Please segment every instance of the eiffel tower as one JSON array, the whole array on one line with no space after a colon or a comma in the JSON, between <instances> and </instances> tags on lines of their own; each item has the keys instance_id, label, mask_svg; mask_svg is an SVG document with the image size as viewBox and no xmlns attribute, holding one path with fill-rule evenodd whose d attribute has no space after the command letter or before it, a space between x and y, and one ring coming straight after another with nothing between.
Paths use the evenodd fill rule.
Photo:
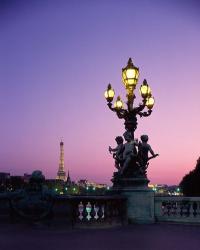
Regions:
<instances>
[{"instance_id":1,"label":"eiffel tower","mask_svg":"<svg viewBox=\"0 0 200 250\"><path fill-rule=\"evenodd\" d=\"M60 143L60 153L59 166L56 179L57 179L61 180L66 181L66 173L64 169L64 144L62 140Z\"/></svg>"}]
</instances>

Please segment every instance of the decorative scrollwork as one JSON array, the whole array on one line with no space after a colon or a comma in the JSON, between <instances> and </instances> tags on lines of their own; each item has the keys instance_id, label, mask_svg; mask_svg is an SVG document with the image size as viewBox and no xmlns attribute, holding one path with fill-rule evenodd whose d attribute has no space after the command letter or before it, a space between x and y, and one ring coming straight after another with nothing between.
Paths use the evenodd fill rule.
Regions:
<instances>
[{"instance_id":1,"label":"decorative scrollwork","mask_svg":"<svg viewBox=\"0 0 200 250\"><path fill-rule=\"evenodd\" d=\"M54 201L54 197L53 193L48 191L43 185L44 177L41 171L34 171L30 179L29 183L27 187L17 192L11 193L9 199L11 211L11 214L19 217L29 221L39 221L50 216L52 209Z\"/></svg>"}]
</instances>

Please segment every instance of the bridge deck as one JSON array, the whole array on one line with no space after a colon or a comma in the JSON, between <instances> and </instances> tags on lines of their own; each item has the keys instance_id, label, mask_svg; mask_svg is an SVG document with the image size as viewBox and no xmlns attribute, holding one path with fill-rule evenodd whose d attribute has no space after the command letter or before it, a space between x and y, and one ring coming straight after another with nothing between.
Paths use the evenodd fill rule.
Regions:
<instances>
[{"instance_id":1,"label":"bridge deck","mask_svg":"<svg viewBox=\"0 0 200 250\"><path fill-rule=\"evenodd\" d=\"M0 224L0 250L60 250L64 249L77 250L138 250L183 250L200 250L200 226L190 225L171 225L167 224L143 225L133 225L119 228L105 229L60 229L23 225L12 225L8 224L4 225Z\"/></svg>"}]
</instances>

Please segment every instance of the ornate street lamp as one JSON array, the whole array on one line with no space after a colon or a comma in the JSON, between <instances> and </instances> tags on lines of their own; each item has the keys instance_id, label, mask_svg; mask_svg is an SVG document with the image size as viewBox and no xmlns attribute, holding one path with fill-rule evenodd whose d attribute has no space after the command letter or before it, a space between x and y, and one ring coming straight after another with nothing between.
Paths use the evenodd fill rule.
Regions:
<instances>
[{"instance_id":1,"label":"ornate street lamp","mask_svg":"<svg viewBox=\"0 0 200 250\"><path fill-rule=\"evenodd\" d=\"M119 194L125 196L127 200L127 212L128 220L141 223L154 222L154 194L148 187L147 169L149 166L149 160L157 157L148 141L149 139L148 135L144 134L140 136L140 140L134 138L134 133L137 127L137 117L147 117L151 115L155 100L152 95L152 91L145 78L139 89L142 100L142 104L136 105L134 102L136 97L134 92L138 83L139 73L139 68L135 66L130 57L127 66L122 69L122 80L126 90L127 108L124 107L123 102L119 95L113 105L112 103L115 93L110 84L108 86L105 95L109 109L116 113L119 119L123 119L126 131L123 133L123 137L118 135L115 139L117 144L114 148L109 145L108 149L114 159L115 163L114 164L116 169L111 180L113 182L112 193L115 194Z\"/></svg>"},{"instance_id":2,"label":"ornate street lamp","mask_svg":"<svg viewBox=\"0 0 200 250\"><path fill-rule=\"evenodd\" d=\"M146 79L144 79L143 83L140 88L140 93L143 98L148 98L151 94L151 90L148 84L147 83Z\"/></svg>"},{"instance_id":3,"label":"ornate street lamp","mask_svg":"<svg viewBox=\"0 0 200 250\"><path fill-rule=\"evenodd\" d=\"M123 135L126 142L127 143L123 143L123 139L120 135L116 137L117 147L113 148L109 147L109 152L112 153L113 151L113 157L115 160L115 167L117 168L117 172L114 172L113 179L112 179L114 186L120 185L121 186L132 184L133 178L143 177L143 183L148 183L146 176L146 170L148 166L148 161L153 158L159 155L155 154L148 143L148 135L142 135L140 143L134 137L134 133L137 127L137 116L146 117L150 115L155 102L152 93L152 91L145 78L140 88L140 94L142 98L142 103L136 106L134 102L135 100L135 96L134 92L136 88L138 82L139 74L139 68L134 65L131 58L129 58L128 63L126 67L122 68L122 81L125 87L127 100L126 103L128 108L124 108L123 102L119 95L114 103L114 107L112 102L114 98L115 93L110 83L107 88L104 94L108 104L109 109L116 113L119 119L124 119L124 123L126 132ZM150 152L152 156L150 158L147 153Z\"/></svg>"},{"instance_id":4,"label":"ornate street lamp","mask_svg":"<svg viewBox=\"0 0 200 250\"><path fill-rule=\"evenodd\" d=\"M136 86L138 81L139 75L139 68L135 67L133 63L131 58L129 58L128 63L126 67L122 69L122 79L126 89L128 90L130 89L134 89Z\"/></svg>"},{"instance_id":5,"label":"ornate street lamp","mask_svg":"<svg viewBox=\"0 0 200 250\"><path fill-rule=\"evenodd\" d=\"M125 121L124 123L126 131L130 132L132 135L134 140L134 131L136 130L137 126L137 118L138 114L141 117L146 117L150 115L155 102L150 88L145 78L140 88L140 93L142 98L142 103L137 106L134 105L135 96L134 91L138 82L139 74L139 68L134 65L131 58L129 58L128 62L126 67L122 68L122 80L125 87L127 93L126 98L127 96L127 108L126 110L123 106L123 102L119 96L118 96L116 101L115 101L114 106L113 108L112 102L114 98L115 93L111 86L111 84L109 84L107 89L105 92L105 99L106 97L108 107L114 112L116 113L119 119L124 119ZM144 111L142 111L146 108L148 110Z\"/></svg>"},{"instance_id":6,"label":"ornate street lamp","mask_svg":"<svg viewBox=\"0 0 200 250\"><path fill-rule=\"evenodd\" d=\"M153 107L154 105L154 101L155 102L153 97L151 96L149 96L146 101L146 106L150 111Z\"/></svg>"},{"instance_id":7,"label":"ornate street lamp","mask_svg":"<svg viewBox=\"0 0 200 250\"><path fill-rule=\"evenodd\" d=\"M111 84L108 84L107 90L105 91L104 95L108 103L112 102L115 94L114 90L112 88Z\"/></svg>"},{"instance_id":8,"label":"ornate street lamp","mask_svg":"<svg viewBox=\"0 0 200 250\"><path fill-rule=\"evenodd\" d=\"M122 101L120 96L118 96L117 99L114 104L114 108L119 111L120 110L123 108L123 101Z\"/></svg>"}]
</instances>

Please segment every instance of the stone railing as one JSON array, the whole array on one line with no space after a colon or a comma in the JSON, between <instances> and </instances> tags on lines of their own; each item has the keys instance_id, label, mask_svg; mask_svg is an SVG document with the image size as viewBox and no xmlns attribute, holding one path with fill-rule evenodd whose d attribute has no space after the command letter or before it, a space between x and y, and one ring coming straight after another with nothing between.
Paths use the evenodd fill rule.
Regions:
<instances>
[{"instance_id":1,"label":"stone railing","mask_svg":"<svg viewBox=\"0 0 200 250\"><path fill-rule=\"evenodd\" d=\"M120 196L110 196L106 195L102 196L63 196L58 195L54 199L52 210L48 219L48 224L53 226L88 227L111 227L125 224L127 216L126 215L126 199ZM13 222L27 221L27 218L23 218L20 214L15 213L15 218L13 218L12 207L10 207L11 203L6 195L0 194L0 222Z\"/></svg>"},{"instance_id":2,"label":"stone railing","mask_svg":"<svg viewBox=\"0 0 200 250\"><path fill-rule=\"evenodd\" d=\"M119 196L80 196L78 197L72 197L71 201L73 213L73 222L76 227L97 227L101 226L105 227L121 225L126 223L126 200Z\"/></svg>"},{"instance_id":3,"label":"stone railing","mask_svg":"<svg viewBox=\"0 0 200 250\"><path fill-rule=\"evenodd\" d=\"M200 197L155 197L155 218L156 222L165 222L184 223L191 223L200 224Z\"/></svg>"},{"instance_id":4,"label":"stone railing","mask_svg":"<svg viewBox=\"0 0 200 250\"><path fill-rule=\"evenodd\" d=\"M112 227L127 224L128 218L127 209L128 203L126 199L119 195L88 196L69 196L59 195L54 198L51 214L48 218L50 226L60 226L96 228L97 227ZM159 197L153 197L154 203L154 212L155 222L181 223L188 224L192 223L196 224L200 224L200 197ZM10 207L10 202L6 194L0 194L0 223L12 223L12 210ZM20 222L22 218L18 217L14 222ZM137 209L145 209L145 206ZM133 223L137 223L137 221L133 221Z\"/></svg>"}]
</instances>

